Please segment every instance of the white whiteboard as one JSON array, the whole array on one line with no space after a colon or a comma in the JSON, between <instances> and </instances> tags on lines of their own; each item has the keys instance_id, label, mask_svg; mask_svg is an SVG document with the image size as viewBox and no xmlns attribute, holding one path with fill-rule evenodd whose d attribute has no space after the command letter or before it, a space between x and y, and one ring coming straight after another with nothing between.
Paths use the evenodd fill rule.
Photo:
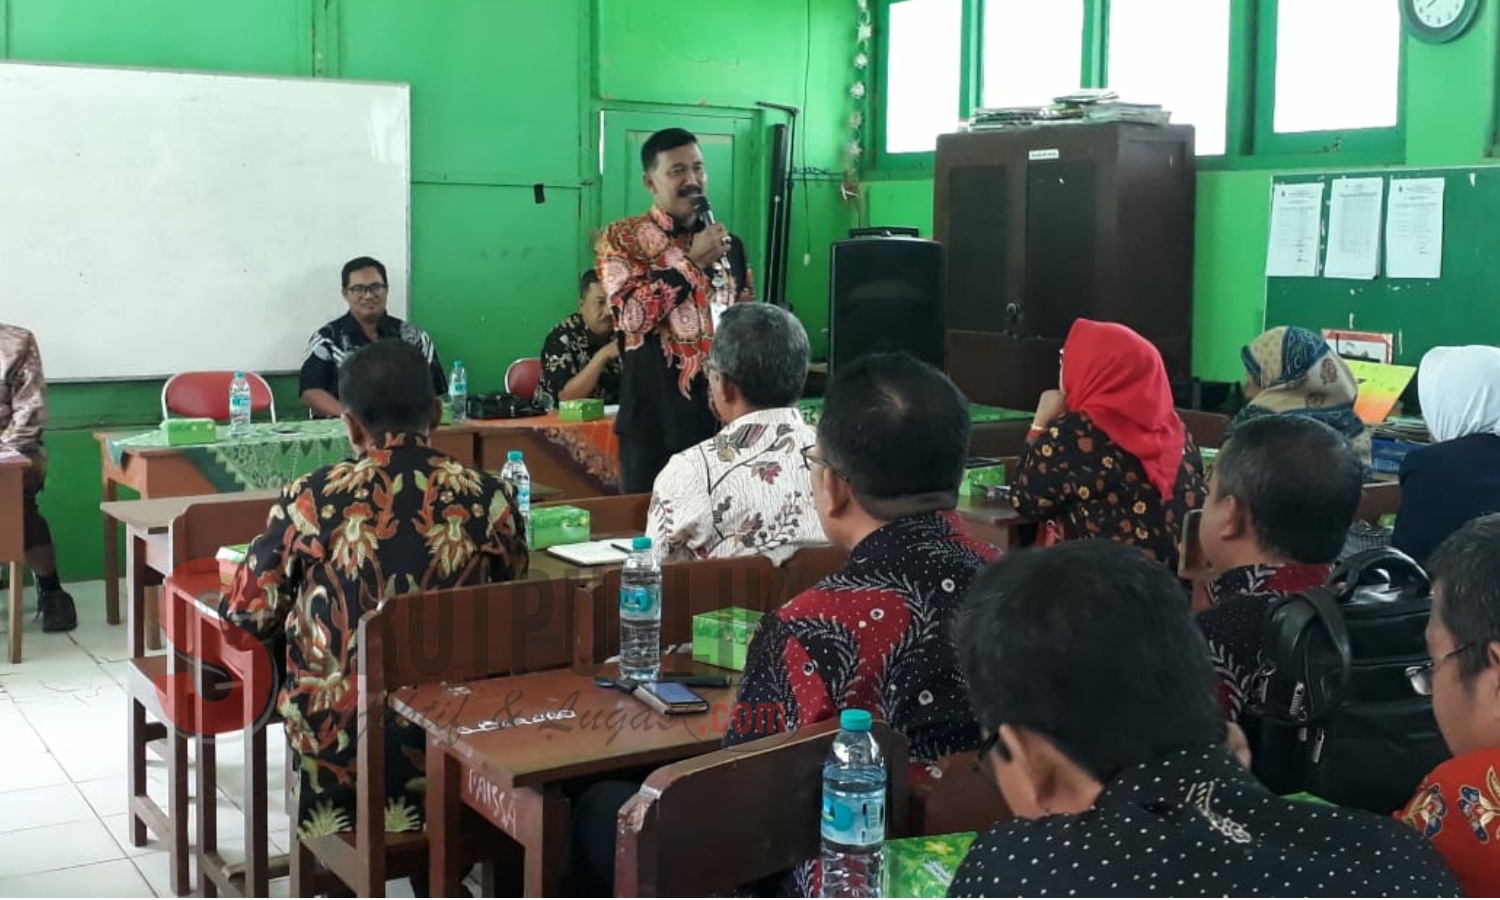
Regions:
<instances>
[{"instance_id":1,"label":"white whiteboard","mask_svg":"<svg viewBox=\"0 0 1500 900\"><path fill-rule=\"evenodd\" d=\"M312 331L347 310L339 290L339 267L354 256L371 255L388 266L391 314L405 316L409 265L410 123L408 86L398 85L66 66L0 63L0 319L36 332L48 380L148 378L196 369L297 370Z\"/></svg>"}]
</instances>

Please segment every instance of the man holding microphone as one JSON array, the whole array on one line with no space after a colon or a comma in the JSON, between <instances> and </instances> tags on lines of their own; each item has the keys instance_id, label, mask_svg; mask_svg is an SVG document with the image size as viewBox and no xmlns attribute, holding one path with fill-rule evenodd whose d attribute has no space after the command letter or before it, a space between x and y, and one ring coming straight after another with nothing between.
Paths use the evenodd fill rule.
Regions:
<instances>
[{"instance_id":1,"label":"man holding microphone","mask_svg":"<svg viewBox=\"0 0 1500 900\"><path fill-rule=\"evenodd\" d=\"M714 435L719 425L710 408L704 366L708 359L718 313L732 303L755 300L743 243L715 220L706 196L707 176L697 138L686 130L674 128L654 133L642 147L643 182L654 202L647 214L614 222L606 229L597 246L598 270L609 299L624 352L617 431L620 441L621 493L650 493L657 475L673 455Z\"/></svg>"}]
</instances>

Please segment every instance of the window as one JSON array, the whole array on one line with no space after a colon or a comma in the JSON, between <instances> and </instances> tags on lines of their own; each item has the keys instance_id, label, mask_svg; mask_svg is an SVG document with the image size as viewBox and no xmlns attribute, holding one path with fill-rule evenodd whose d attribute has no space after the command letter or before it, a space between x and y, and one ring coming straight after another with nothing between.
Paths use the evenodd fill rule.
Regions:
<instances>
[{"instance_id":1,"label":"window","mask_svg":"<svg viewBox=\"0 0 1500 900\"><path fill-rule=\"evenodd\" d=\"M957 130L960 112L963 0L897 0L888 4L884 80L884 150L889 154L932 152L938 135Z\"/></svg>"},{"instance_id":2,"label":"window","mask_svg":"<svg viewBox=\"0 0 1500 900\"><path fill-rule=\"evenodd\" d=\"M981 107L1038 106L1051 103L1055 97L1074 92L1082 86L1085 0L985 0L982 28L982 74Z\"/></svg>"},{"instance_id":3,"label":"window","mask_svg":"<svg viewBox=\"0 0 1500 900\"><path fill-rule=\"evenodd\" d=\"M1401 35L1399 4L1366 0L1285 0L1276 4L1274 132L1281 134L1391 127L1397 126Z\"/></svg>"},{"instance_id":4,"label":"window","mask_svg":"<svg viewBox=\"0 0 1500 900\"><path fill-rule=\"evenodd\" d=\"M1158 103L1171 112L1171 122L1194 125L1197 154L1216 155L1225 153L1229 96L1230 0L1111 0L1109 7L1109 53L1107 86L1129 102ZM1164 33L1171 33L1170 48L1164 48Z\"/></svg>"}]
</instances>

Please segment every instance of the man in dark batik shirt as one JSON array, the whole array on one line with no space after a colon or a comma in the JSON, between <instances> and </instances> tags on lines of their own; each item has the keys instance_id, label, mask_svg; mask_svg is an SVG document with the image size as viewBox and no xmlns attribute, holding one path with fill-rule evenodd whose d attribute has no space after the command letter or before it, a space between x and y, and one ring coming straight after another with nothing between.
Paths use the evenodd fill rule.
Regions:
<instances>
[{"instance_id":1,"label":"man in dark batik shirt","mask_svg":"<svg viewBox=\"0 0 1500 900\"><path fill-rule=\"evenodd\" d=\"M1218 708L1205 641L1193 623L1174 574L1135 549L1112 541L1089 540L1023 553L986 571L972 586L955 629L975 715L985 735L977 764L992 777L1016 819L995 826L975 840L950 887L948 896L1457 896L1457 883L1432 848L1393 819L1365 812L1278 798L1258 782L1225 743L1229 732Z\"/></svg>"},{"instance_id":2,"label":"man in dark batik shirt","mask_svg":"<svg viewBox=\"0 0 1500 900\"><path fill-rule=\"evenodd\" d=\"M620 407L615 426L620 439L621 493L650 493L656 477L673 455L708 439L720 426L709 407L707 381L703 366L711 348L717 314L733 303L754 301L743 243L719 223L710 225L696 212L695 201L706 194L708 180L697 138L683 129L668 129L652 135L642 147L643 180L654 201L647 214L612 223L598 243L597 264L623 343Z\"/></svg>"},{"instance_id":3,"label":"man in dark batik shirt","mask_svg":"<svg viewBox=\"0 0 1500 900\"><path fill-rule=\"evenodd\" d=\"M1276 601L1325 583L1344 543L1361 498L1363 464L1345 436L1312 418L1296 416L1266 416L1245 421L1235 432L1215 460L1199 531L1201 546L1213 572L1207 588L1210 607L1198 614L1198 623L1208 640L1225 718L1238 722L1258 671L1265 619Z\"/></svg>"},{"instance_id":4,"label":"man in dark batik shirt","mask_svg":"<svg viewBox=\"0 0 1500 900\"><path fill-rule=\"evenodd\" d=\"M340 369L340 394L348 412L343 416L358 457L305 475L286 486L270 512L266 532L253 541L221 610L222 617L264 641L287 636L286 677L278 702L301 779L296 829L306 839L354 829L355 813L357 654L353 641L361 616L392 595L509 580L526 574L527 558L518 511L509 488L494 476L471 469L429 446L427 435L442 413L420 350L402 341L379 341L352 354ZM422 731L399 719L389 731L393 745L386 754L388 832L421 831L424 798L412 787L422 779L425 746Z\"/></svg>"},{"instance_id":5,"label":"man in dark batik shirt","mask_svg":"<svg viewBox=\"0 0 1500 900\"><path fill-rule=\"evenodd\" d=\"M618 403L621 368L619 344L614 331L613 313L597 272L591 268L582 274L579 285L579 309L551 331L545 340L540 356L541 370L537 392L539 397L549 398L554 406L561 401L591 398L610 404Z\"/></svg>"},{"instance_id":6,"label":"man in dark batik shirt","mask_svg":"<svg viewBox=\"0 0 1500 900\"><path fill-rule=\"evenodd\" d=\"M861 708L890 723L910 744L911 778L928 778L928 766L947 755L977 747L979 736L954 648L951 625L969 583L1000 551L968 536L955 509L968 451L970 422L966 401L947 376L908 355L886 354L865 357L840 370L827 388L815 445L802 453L810 469L814 505L828 541L851 551L847 565L763 619L752 639L725 743L730 746L839 716L842 709ZM580 797L574 848L579 890L592 897L612 884L615 816L637 786L607 781ZM778 887L792 896L820 896L820 872L812 861L801 865Z\"/></svg>"},{"instance_id":7,"label":"man in dark batik shirt","mask_svg":"<svg viewBox=\"0 0 1500 900\"><path fill-rule=\"evenodd\" d=\"M387 314L389 284L385 266L376 259L360 257L345 263L341 272L342 293L350 311L320 327L310 338L298 379L302 402L316 415L333 418L343 414L340 402L340 366L347 357L360 348L382 339L397 339L417 347L427 361L425 376L430 379L434 393L441 395L447 392L446 376L431 337L420 327Z\"/></svg>"}]
</instances>

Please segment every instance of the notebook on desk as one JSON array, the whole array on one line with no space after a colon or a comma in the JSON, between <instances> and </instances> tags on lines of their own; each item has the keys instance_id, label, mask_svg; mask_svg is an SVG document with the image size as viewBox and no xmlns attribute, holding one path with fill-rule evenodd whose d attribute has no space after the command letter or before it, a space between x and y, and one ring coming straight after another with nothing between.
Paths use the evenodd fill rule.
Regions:
<instances>
[{"instance_id":1,"label":"notebook on desk","mask_svg":"<svg viewBox=\"0 0 1500 900\"><path fill-rule=\"evenodd\" d=\"M616 539L557 545L547 548L547 552L565 561L582 566L597 566L623 563L630 557L629 542ZM622 543L626 549L621 549Z\"/></svg>"}]
</instances>

